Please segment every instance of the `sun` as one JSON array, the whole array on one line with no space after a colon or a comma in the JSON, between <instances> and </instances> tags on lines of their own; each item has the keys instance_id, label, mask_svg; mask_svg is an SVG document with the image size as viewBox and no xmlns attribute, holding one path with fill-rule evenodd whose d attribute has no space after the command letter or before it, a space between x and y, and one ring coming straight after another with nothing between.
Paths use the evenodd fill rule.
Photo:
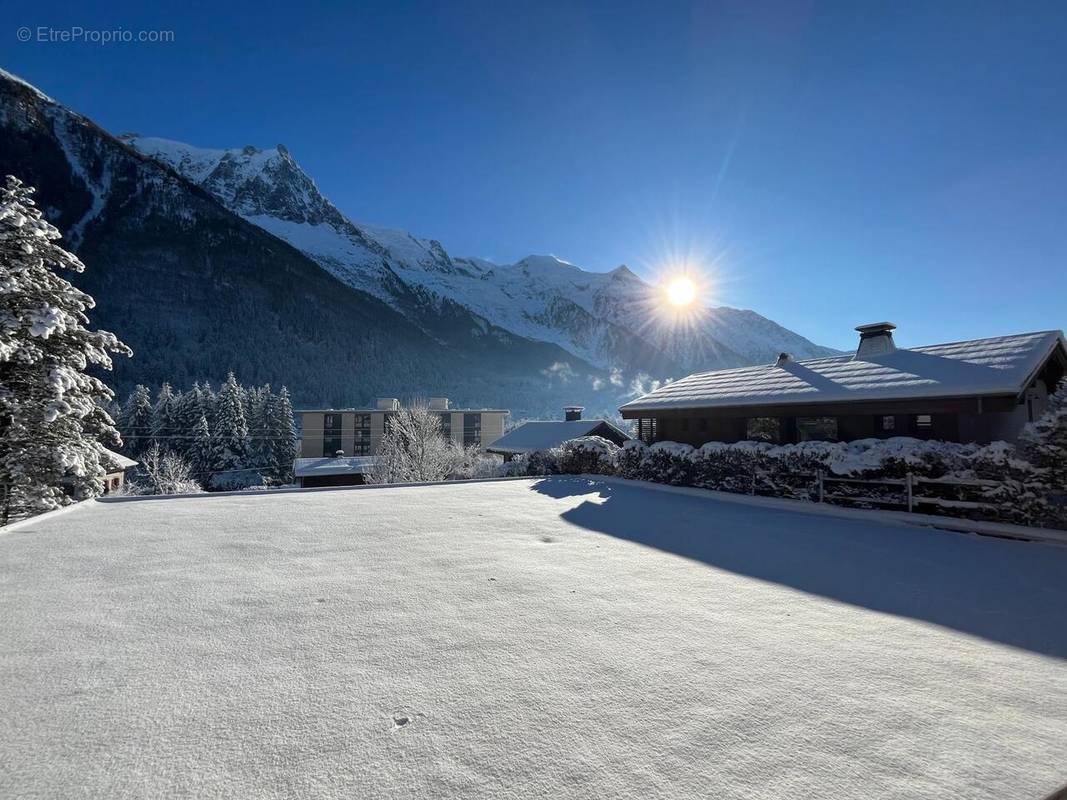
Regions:
<instances>
[{"instance_id":1,"label":"sun","mask_svg":"<svg viewBox=\"0 0 1067 800\"><path fill-rule=\"evenodd\" d=\"M666 288L667 298L671 305L681 308L689 306L697 299L697 288L695 283L689 278L685 276L678 276L668 281Z\"/></svg>"}]
</instances>

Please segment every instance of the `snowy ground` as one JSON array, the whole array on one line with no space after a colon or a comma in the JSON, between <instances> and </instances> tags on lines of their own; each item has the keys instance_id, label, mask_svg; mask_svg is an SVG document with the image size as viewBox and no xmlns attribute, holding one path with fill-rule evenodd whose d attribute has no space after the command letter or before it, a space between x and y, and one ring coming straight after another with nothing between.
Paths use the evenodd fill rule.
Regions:
<instances>
[{"instance_id":1,"label":"snowy ground","mask_svg":"<svg viewBox=\"0 0 1067 800\"><path fill-rule=\"evenodd\" d=\"M630 486L559 478L469 485L93 503L0 536L0 797L81 796L551 798L1039 798L1067 780L1067 549L758 508Z\"/></svg>"}]
</instances>

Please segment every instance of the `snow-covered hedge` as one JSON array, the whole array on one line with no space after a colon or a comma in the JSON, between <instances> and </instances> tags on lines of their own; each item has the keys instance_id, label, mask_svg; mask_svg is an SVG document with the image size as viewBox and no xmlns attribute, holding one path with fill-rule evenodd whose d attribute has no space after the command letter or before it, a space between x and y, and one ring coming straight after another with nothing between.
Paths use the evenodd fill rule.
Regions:
<instances>
[{"instance_id":1,"label":"snow-covered hedge","mask_svg":"<svg viewBox=\"0 0 1067 800\"><path fill-rule=\"evenodd\" d=\"M1064 524L1058 511L1048 503L1040 469L1033 466L1011 445L1001 442L983 446L906 438L868 439L845 443L811 442L777 446L759 442L709 443L698 448L674 442L659 442L650 446L633 439L620 447L598 437L583 437L549 450L534 452L509 463L508 472L513 475L602 474L683 486L693 486L730 492L813 500L818 499L818 476L901 481L908 473L914 477L991 483L972 486L917 483L916 493L946 501L943 505L923 504L918 510L957 514L972 514L1029 524L1047 525ZM874 499L859 504L891 506L904 501L905 489L899 484L859 485L826 481L827 494ZM959 501L992 504L996 510L952 506Z\"/></svg>"}]
</instances>

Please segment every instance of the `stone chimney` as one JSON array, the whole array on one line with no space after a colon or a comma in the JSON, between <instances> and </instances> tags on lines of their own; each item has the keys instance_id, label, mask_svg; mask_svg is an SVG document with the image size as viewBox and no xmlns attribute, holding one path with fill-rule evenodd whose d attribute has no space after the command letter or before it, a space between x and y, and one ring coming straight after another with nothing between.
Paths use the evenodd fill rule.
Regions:
<instances>
[{"instance_id":1,"label":"stone chimney","mask_svg":"<svg viewBox=\"0 0 1067 800\"><path fill-rule=\"evenodd\" d=\"M582 414L584 407L575 405L575 406L564 406L565 421L580 421L582 418Z\"/></svg>"},{"instance_id":2,"label":"stone chimney","mask_svg":"<svg viewBox=\"0 0 1067 800\"><path fill-rule=\"evenodd\" d=\"M855 358L862 358L895 352L896 348L893 338L892 331L896 328L895 324L888 322L880 322L857 326L855 329L860 333L860 339Z\"/></svg>"},{"instance_id":3,"label":"stone chimney","mask_svg":"<svg viewBox=\"0 0 1067 800\"><path fill-rule=\"evenodd\" d=\"M783 366L791 361L791 357L789 353L783 352L778 355L775 365L780 367Z\"/></svg>"}]
</instances>

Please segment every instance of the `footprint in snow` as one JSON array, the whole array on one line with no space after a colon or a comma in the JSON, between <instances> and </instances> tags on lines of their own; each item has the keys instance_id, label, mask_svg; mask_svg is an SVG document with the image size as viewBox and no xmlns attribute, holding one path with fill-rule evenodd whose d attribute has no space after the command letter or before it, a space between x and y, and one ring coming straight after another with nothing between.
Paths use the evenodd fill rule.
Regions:
<instances>
[{"instance_id":1,"label":"footprint in snow","mask_svg":"<svg viewBox=\"0 0 1067 800\"><path fill-rule=\"evenodd\" d=\"M401 709L393 713L391 718L394 730L406 727L412 724L418 719L425 716L421 713Z\"/></svg>"}]
</instances>

